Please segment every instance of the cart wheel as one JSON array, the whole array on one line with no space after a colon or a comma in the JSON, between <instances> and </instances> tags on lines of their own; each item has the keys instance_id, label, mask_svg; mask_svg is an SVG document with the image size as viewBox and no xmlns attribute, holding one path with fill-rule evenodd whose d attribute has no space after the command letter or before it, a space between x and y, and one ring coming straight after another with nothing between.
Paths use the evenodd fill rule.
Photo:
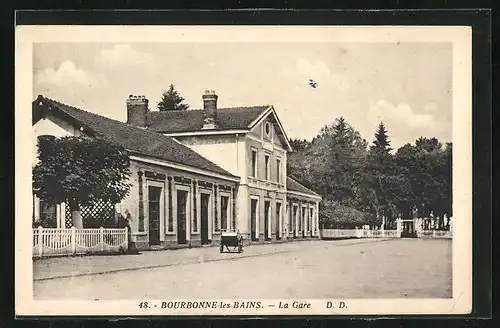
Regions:
<instances>
[{"instance_id":1,"label":"cart wheel","mask_svg":"<svg viewBox=\"0 0 500 328\"><path fill-rule=\"evenodd\" d=\"M223 253L224 248L222 244L220 247L220 253Z\"/></svg>"}]
</instances>

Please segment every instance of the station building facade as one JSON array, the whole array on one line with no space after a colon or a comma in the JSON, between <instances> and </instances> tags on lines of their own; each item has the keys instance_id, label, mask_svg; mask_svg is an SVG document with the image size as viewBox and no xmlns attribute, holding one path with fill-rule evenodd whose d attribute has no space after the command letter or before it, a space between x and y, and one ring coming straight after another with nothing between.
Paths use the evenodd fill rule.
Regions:
<instances>
[{"instance_id":1,"label":"station building facade","mask_svg":"<svg viewBox=\"0 0 500 328\"><path fill-rule=\"evenodd\" d=\"M114 206L115 210L129 220L133 238L138 248L174 248L218 244L222 231L238 231L243 235L245 243L260 243L319 237L319 226L318 217L320 196L288 176L286 170L287 153L292 151L285 130L272 106L261 106L217 108L218 96L212 91L207 91L202 96L203 109L158 112L149 110L148 100L143 96L131 96L126 100L127 122L116 121L39 95L32 105L33 144L35 148L39 136L49 135L59 137L68 135L103 136L123 146L130 155L132 176L130 193L121 203ZM33 196L33 220L38 220L43 216L51 215L59 227L71 227L71 216L65 204L45 204Z\"/></svg>"}]
</instances>

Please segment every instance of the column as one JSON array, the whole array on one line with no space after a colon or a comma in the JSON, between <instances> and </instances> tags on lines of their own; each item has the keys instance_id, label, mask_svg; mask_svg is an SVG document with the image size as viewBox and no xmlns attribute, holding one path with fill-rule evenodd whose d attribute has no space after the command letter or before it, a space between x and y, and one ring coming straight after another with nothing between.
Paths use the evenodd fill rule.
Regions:
<instances>
[{"instance_id":1,"label":"column","mask_svg":"<svg viewBox=\"0 0 500 328\"><path fill-rule=\"evenodd\" d=\"M398 238L401 237L402 227L402 221L399 217L396 221L397 225L397 236Z\"/></svg>"},{"instance_id":2,"label":"column","mask_svg":"<svg viewBox=\"0 0 500 328\"><path fill-rule=\"evenodd\" d=\"M198 208L197 209L198 203L198 199L197 180L193 178L192 185L192 200L193 212L192 210L193 215L192 218L193 226L191 230L196 232L198 233L200 229L199 229Z\"/></svg>"},{"instance_id":3,"label":"column","mask_svg":"<svg viewBox=\"0 0 500 328\"><path fill-rule=\"evenodd\" d=\"M301 204L299 200L297 207L297 210L295 214L295 231L296 231L295 235L298 237L300 236L299 233L299 222L301 215Z\"/></svg>"},{"instance_id":4,"label":"column","mask_svg":"<svg viewBox=\"0 0 500 328\"><path fill-rule=\"evenodd\" d=\"M212 225L212 229L211 231L215 232L217 228L216 223L217 221L218 223L217 216L217 187L215 183L213 185L213 203L212 201L213 207Z\"/></svg>"},{"instance_id":5,"label":"column","mask_svg":"<svg viewBox=\"0 0 500 328\"><path fill-rule=\"evenodd\" d=\"M167 178L168 184L168 203L167 222L167 230L168 232L171 225L172 229L170 232L175 232L174 223L173 213L172 200L172 176L168 176Z\"/></svg>"},{"instance_id":6,"label":"column","mask_svg":"<svg viewBox=\"0 0 500 328\"><path fill-rule=\"evenodd\" d=\"M240 228L238 227L237 227L236 208L236 188L232 187L231 189L232 195L232 217L230 221L231 223L231 229L235 231L236 231Z\"/></svg>"},{"instance_id":7,"label":"column","mask_svg":"<svg viewBox=\"0 0 500 328\"><path fill-rule=\"evenodd\" d=\"M319 235L320 224L319 226L319 201L317 201L316 204L315 218L314 219L316 223L316 229L314 233L316 237L317 236Z\"/></svg>"},{"instance_id":8,"label":"column","mask_svg":"<svg viewBox=\"0 0 500 328\"><path fill-rule=\"evenodd\" d=\"M143 193L143 178L142 180L143 172L139 170L138 175L138 182L139 202L138 227L138 231L143 232L145 231L144 222L144 214Z\"/></svg>"}]
</instances>

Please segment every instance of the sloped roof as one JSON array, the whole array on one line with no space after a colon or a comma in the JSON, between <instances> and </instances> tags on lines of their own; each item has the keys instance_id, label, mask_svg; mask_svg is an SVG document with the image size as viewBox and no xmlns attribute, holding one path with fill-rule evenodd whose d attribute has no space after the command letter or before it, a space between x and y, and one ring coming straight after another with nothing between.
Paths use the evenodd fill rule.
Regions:
<instances>
[{"instance_id":1,"label":"sloped roof","mask_svg":"<svg viewBox=\"0 0 500 328\"><path fill-rule=\"evenodd\" d=\"M192 132L202 130L204 117L203 110L197 109L191 109L189 110L181 110L157 112L150 112L148 115L148 129L157 132L169 133ZM218 126L217 130L249 129L251 123L261 115L269 106L265 105L263 106L240 107L222 108L217 108L217 120Z\"/></svg>"},{"instance_id":2,"label":"sloped roof","mask_svg":"<svg viewBox=\"0 0 500 328\"><path fill-rule=\"evenodd\" d=\"M170 137L134 126L67 105L40 95L33 103L33 125L43 116L43 108L53 111L54 114L63 114L65 118L74 123L80 124L93 131L95 134L100 135L120 145L130 151L143 155L206 170L234 178L236 177L186 146L179 143Z\"/></svg>"},{"instance_id":3,"label":"sloped roof","mask_svg":"<svg viewBox=\"0 0 500 328\"><path fill-rule=\"evenodd\" d=\"M293 191L311 195L312 196L321 197L320 195L309 189L290 177L287 177L286 183L287 185L286 187L288 191Z\"/></svg>"}]
</instances>

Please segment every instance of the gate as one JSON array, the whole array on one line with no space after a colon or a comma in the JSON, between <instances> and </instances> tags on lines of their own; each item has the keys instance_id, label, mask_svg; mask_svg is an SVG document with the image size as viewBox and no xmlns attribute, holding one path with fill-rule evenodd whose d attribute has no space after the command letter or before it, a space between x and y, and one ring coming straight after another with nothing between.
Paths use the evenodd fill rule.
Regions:
<instances>
[{"instance_id":1,"label":"gate","mask_svg":"<svg viewBox=\"0 0 500 328\"><path fill-rule=\"evenodd\" d=\"M402 227L401 238L417 238L417 234L415 229L414 228L414 224L413 220L411 221L403 221L402 223Z\"/></svg>"}]
</instances>

